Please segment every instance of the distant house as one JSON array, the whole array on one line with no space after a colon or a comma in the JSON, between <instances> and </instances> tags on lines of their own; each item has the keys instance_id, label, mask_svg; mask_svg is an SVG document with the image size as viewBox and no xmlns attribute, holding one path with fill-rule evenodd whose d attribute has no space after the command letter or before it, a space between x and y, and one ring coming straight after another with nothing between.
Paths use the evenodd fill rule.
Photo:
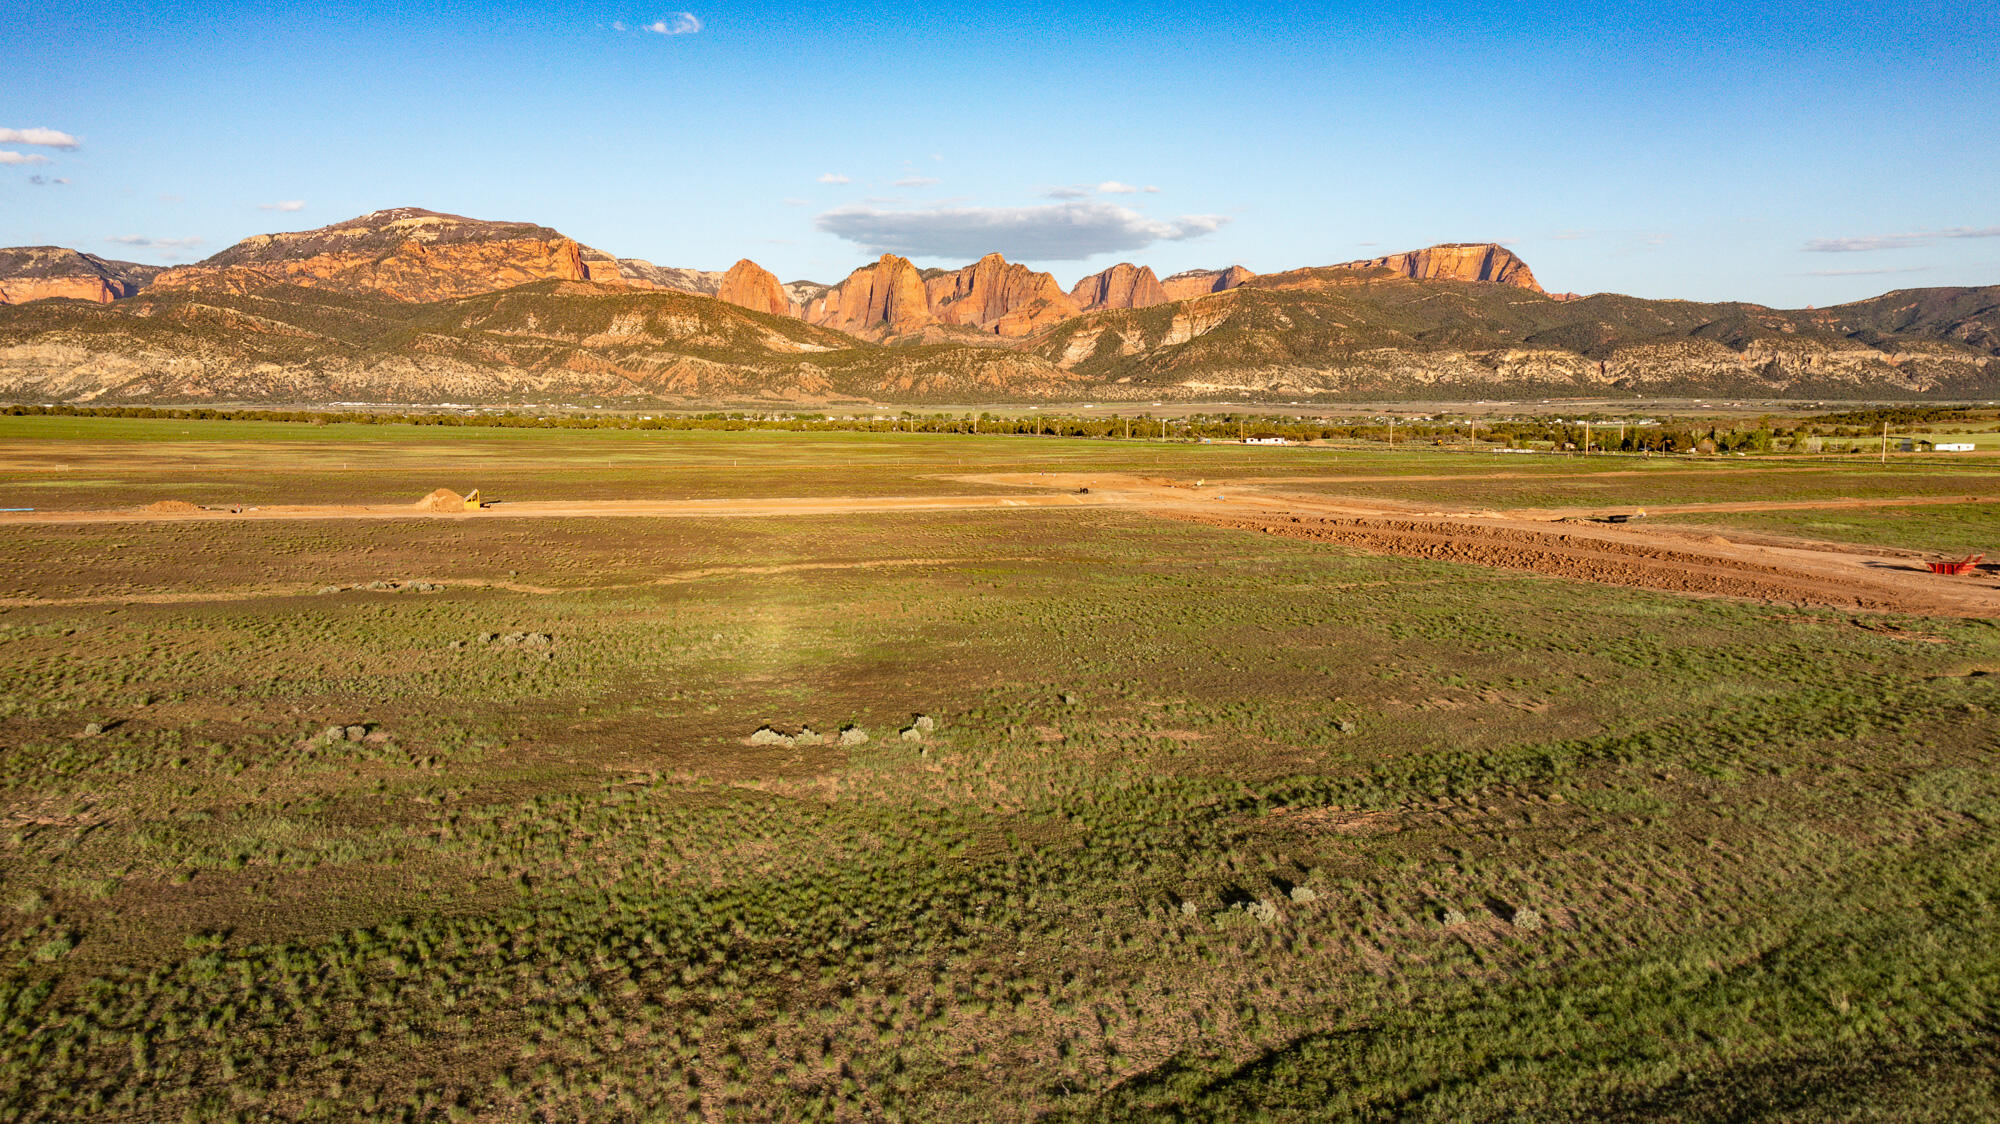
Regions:
<instances>
[{"instance_id":1,"label":"distant house","mask_svg":"<svg viewBox=\"0 0 2000 1124\"><path fill-rule=\"evenodd\" d=\"M1975 450L1975 444L1967 442L1965 443L1939 443L1934 445L1934 450L1938 452L1970 452Z\"/></svg>"},{"instance_id":2,"label":"distant house","mask_svg":"<svg viewBox=\"0 0 2000 1124\"><path fill-rule=\"evenodd\" d=\"M1243 443L1247 445L1273 445L1282 446L1290 443L1288 439L1281 437L1251 437L1243 439Z\"/></svg>"}]
</instances>

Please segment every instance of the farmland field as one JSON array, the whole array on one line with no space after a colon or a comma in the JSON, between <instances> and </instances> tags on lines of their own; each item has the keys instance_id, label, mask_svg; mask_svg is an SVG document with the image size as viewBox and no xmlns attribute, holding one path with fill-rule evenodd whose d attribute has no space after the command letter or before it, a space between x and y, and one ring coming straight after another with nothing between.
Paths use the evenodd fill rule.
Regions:
<instances>
[{"instance_id":1,"label":"farmland field","mask_svg":"<svg viewBox=\"0 0 2000 1124\"><path fill-rule=\"evenodd\" d=\"M1419 510L1870 501L1826 510L1676 511L1660 542L1745 533L1911 552L2000 548L1987 462L1859 464L1779 458L1557 458L942 435L470 430L274 423L0 417L0 506L44 509L0 533L0 1018L0 1120L810 1120L1969 1119L1999 1116L2000 630L1974 599L1921 611L1937 578L1870 553L1888 607L1700 595L1250 531L1201 514L1210 493ZM1175 493L1099 484L1097 505L744 513L728 503L752 497L1009 497L1039 473L1174 480ZM481 487L500 507L451 517L63 518L178 499L206 505L408 505L436 486ZM716 510L586 518L509 517L513 503L716 500Z\"/></svg>"}]
</instances>

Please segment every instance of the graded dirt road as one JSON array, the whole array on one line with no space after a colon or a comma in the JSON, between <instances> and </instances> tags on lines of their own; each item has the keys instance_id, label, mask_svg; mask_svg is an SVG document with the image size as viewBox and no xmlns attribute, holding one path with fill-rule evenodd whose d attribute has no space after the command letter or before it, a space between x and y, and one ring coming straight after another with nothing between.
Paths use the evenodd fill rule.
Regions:
<instances>
[{"instance_id":1,"label":"graded dirt road","mask_svg":"<svg viewBox=\"0 0 2000 1124\"><path fill-rule=\"evenodd\" d=\"M1607 524L1587 521L1585 509L1422 511L1406 503L1283 491L1276 480L1236 481L1207 486L1158 476L1086 472L1001 474L953 477L966 483L1022 489L1017 495L600 501L507 503L475 511L426 512L414 506L272 506L233 510L51 512L0 514L0 526L151 521L490 519L616 517L744 518L865 513L1115 506L1231 529L1332 543L1380 553L1477 564L1572 579L1697 595L1737 597L1793 604L1938 615L2000 617L2000 575L1990 568L1954 579L1930 574L1918 552L1747 536L1734 540L1704 529L1647 523ZM1838 509L2000 502L2000 497L1953 496L1677 504L1649 507L1650 514Z\"/></svg>"}]
</instances>

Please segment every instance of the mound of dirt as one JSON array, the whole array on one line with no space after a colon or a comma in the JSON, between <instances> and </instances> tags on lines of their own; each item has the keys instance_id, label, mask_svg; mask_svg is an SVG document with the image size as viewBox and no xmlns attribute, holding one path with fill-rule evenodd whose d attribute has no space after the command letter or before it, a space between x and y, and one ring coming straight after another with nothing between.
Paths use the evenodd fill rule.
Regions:
<instances>
[{"instance_id":1,"label":"mound of dirt","mask_svg":"<svg viewBox=\"0 0 2000 1124\"><path fill-rule=\"evenodd\" d=\"M185 513L199 513L204 509L199 506L186 501L176 500L163 500L146 505L142 510L148 513L166 514Z\"/></svg>"},{"instance_id":2,"label":"mound of dirt","mask_svg":"<svg viewBox=\"0 0 2000 1124\"><path fill-rule=\"evenodd\" d=\"M464 497L446 488L440 487L418 501L415 505L419 510L437 512L465 510Z\"/></svg>"}]
</instances>

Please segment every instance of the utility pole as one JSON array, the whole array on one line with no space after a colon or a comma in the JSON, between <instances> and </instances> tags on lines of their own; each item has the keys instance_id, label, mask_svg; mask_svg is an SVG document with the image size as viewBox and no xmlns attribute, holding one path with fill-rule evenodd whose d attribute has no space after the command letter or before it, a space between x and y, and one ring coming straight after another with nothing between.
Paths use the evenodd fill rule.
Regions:
<instances>
[{"instance_id":1,"label":"utility pole","mask_svg":"<svg viewBox=\"0 0 2000 1124\"><path fill-rule=\"evenodd\" d=\"M1886 465L1888 446L1888 435L1889 423L1885 420L1883 427L1881 450L1881 463Z\"/></svg>"},{"instance_id":2,"label":"utility pole","mask_svg":"<svg viewBox=\"0 0 2000 1124\"><path fill-rule=\"evenodd\" d=\"M1388 445L1393 449L1394 439L1395 418L1392 414L1389 418L1388 431Z\"/></svg>"},{"instance_id":3,"label":"utility pole","mask_svg":"<svg viewBox=\"0 0 2000 1124\"><path fill-rule=\"evenodd\" d=\"M1590 437L1591 425L1587 420L1583 424L1583 438L1582 453L1587 456L1590 450Z\"/></svg>"}]
</instances>

